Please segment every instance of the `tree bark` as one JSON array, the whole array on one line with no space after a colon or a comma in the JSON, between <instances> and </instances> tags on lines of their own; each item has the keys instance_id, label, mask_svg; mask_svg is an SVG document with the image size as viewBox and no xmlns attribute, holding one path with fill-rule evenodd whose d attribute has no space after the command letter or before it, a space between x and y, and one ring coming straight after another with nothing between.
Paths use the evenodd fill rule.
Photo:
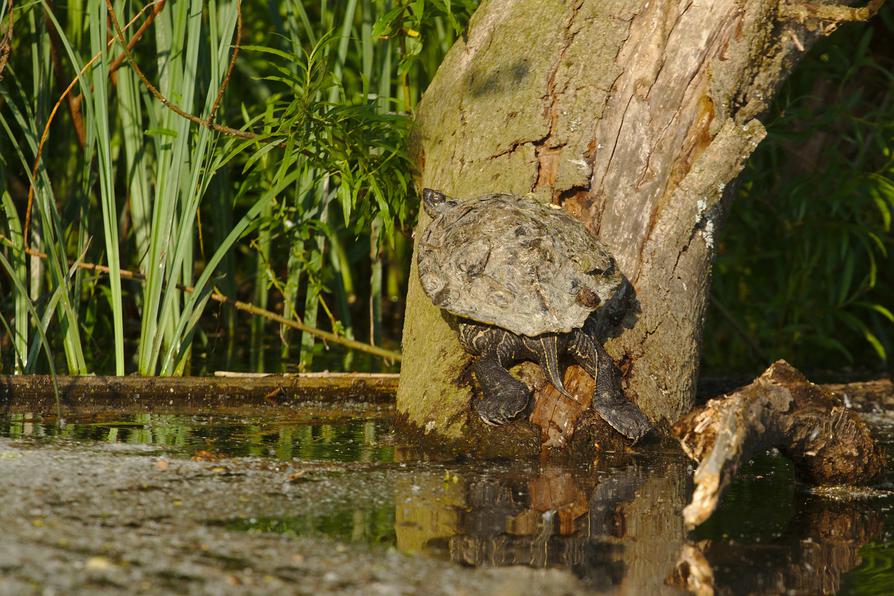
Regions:
<instances>
[{"instance_id":1,"label":"tree bark","mask_svg":"<svg viewBox=\"0 0 894 596\"><path fill-rule=\"evenodd\" d=\"M624 390L661 428L675 421L693 405L702 331L717 229L733 193L730 185L766 132L758 118L794 64L827 24L795 13L780 0L485 0L473 17L467 35L451 49L419 106L412 144L421 187L431 187L463 200L489 192L531 193L572 213L608 245L633 288L632 310L605 347L625 371ZM408 421L443 442L457 441L471 451L516 454L538 450L538 428L526 421L491 431L480 424L468 405L474 388L466 356L447 322L449 317L434 306L419 285L414 259L407 302L398 408ZM571 367L570 378L587 377L581 368ZM538 373L529 367L525 373L536 386ZM416 232L430 223L423 212ZM551 391L541 382L535 398Z\"/></svg>"}]
</instances>

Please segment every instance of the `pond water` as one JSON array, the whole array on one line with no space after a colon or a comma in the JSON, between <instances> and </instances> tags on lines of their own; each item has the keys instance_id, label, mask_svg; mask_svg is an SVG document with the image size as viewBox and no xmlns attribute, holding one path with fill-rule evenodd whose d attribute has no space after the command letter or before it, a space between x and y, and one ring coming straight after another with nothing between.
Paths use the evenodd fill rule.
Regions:
<instances>
[{"instance_id":1,"label":"pond water","mask_svg":"<svg viewBox=\"0 0 894 596\"><path fill-rule=\"evenodd\" d=\"M721 507L707 523L691 533L684 529L680 512L691 494L691 464L678 451L653 447L622 453L607 453L601 460L579 464L527 462L468 462L435 460L402 441L392 428L390 409L368 409L349 418L318 417L313 410L246 416L150 414L105 414L63 423L27 413L0 416L0 435L31 445L98 445L139 446L146 456L233 462L243 461L306 462L317 466L305 483L309 496L300 508L207 518L206 524L235 533L274 533L285 537L320 536L423 555L471 567L524 566L568 569L593 591L638 593L673 592L685 583L683 577L700 577L720 593L827 593L894 594L894 500L887 491L891 478L877 491L859 498L837 500L814 495L794 479L791 465L776 453L751 461L725 496ZM891 453L891 432L881 432Z\"/></svg>"}]
</instances>

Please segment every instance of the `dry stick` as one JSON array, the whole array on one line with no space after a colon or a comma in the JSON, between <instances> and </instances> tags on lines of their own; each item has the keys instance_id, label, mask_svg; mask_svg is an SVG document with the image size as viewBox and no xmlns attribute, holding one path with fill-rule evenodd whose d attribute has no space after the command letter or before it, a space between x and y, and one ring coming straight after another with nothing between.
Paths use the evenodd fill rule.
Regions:
<instances>
[{"instance_id":1,"label":"dry stick","mask_svg":"<svg viewBox=\"0 0 894 596\"><path fill-rule=\"evenodd\" d=\"M198 125L223 134L247 140L254 140L262 136L253 132L237 129L212 122L229 81L234 68L240 45L242 28L241 2L237 2L236 6L237 12L237 29L234 50L226 75L220 86L217 97L208 118L203 119L184 110L164 96L147 78L136 62L129 48L125 47L124 54L140 80L157 100L176 114ZM106 1L110 19L116 31L116 35L119 39L123 39L123 34L110 0ZM306 150L300 150L303 155L313 157L312 153ZM279 146L285 146L285 140Z\"/></svg>"},{"instance_id":2,"label":"dry stick","mask_svg":"<svg viewBox=\"0 0 894 596\"><path fill-rule=\"evenodd\" d=\"M240 301L222 294L215 289L210 295L211 299L219 303L228 305L238 310L273 321L316 336L324 340L378 356L391 361L401 361L401 355L396 352L340 336L305 324L299 321L286 318L278 314L246 302ZM78 260L75 265L80 269L108 274L112 271L108 267L98 264L85 262ZM145 275L141 273L123 269L119 271L122 278L145 282ZM48 254L26 247L23 251L30 256L46 259ZM193 293L196 288L176 283L177 288L186 293Z\"/></svg>"},{"instance_id":3,"label":"dry stick","mask_svg":"<svg viewBox=\"0 0 894 596\"><path fill-rule=\"evenodd\" d=\"M225 126L216 124L207 119L203 119L184 110L163 96L160 92L147 78L136 62L129 48L125 44L124 51L127 60L137 75L153 96L166 107L178 115L198 125L226 134L249 140L257 138L255 134ZM116 37L123 42L124 38L124 33L117 19L111 0L106 0L107 7L110 19L116 32ZM241 2L237 2L236 6L238 23L241 22ZM224 80L221 87L225 87L228 80ZM241 32L241 23L237 31ZM233 71L231 66L227 74ZM218 94L222 95L222 91Z\"/></svg>"},{"instance_id":4,"label":"dry stick","mask_svg":"<svg viewBox=\"0 0 894 596\"><path fill-rule=\"evenodd\" d=\"M242 26L241 1L238 1L236 5L237 16L236 31L232 55L224 78L219 88L217 96L209 112L207 120L210 124L214 120L218 109L233 72L241 44L242 32Z\"/></svg>"},{"instance_id":5,"label":"dry stick","mask_svg":"<svg viewBox=\"0 0 894 596\"><path fill-rule=\"evenodd\" d=\"M151 13L129 41L126 47L132 50L143 35L153 23L156 17L166 4L166 0L157 0ZM125 52L121 52L118 56L109 66L109 71L110 75L116 71L122 65L126 58ZM149 4L138 13L137 17L148 8ZM136 17L124 28L129 27ZM114 37L109 43L114 43Z\"/></svg>"},{"instance_id":6,"label":"dry stick","mask_svg":"<svg viewBox=\"0 0 894 596\"><path fill-rule=\"evenodd\" d=\"M50 127L62 103L83 75L100 57L102 53L97 53L85 64L68 86L57 101L50 113L41 135L30 180L27 201L23 234L23 245L28 250L30 231L31 217L34 193L34 185L45 144L48 137ZM125 28L129 28L147 9L158 4L154 2L145 6L132 20L128 22ZM107 47L111 47L115 40L113 39L107 43ZM164 0L159 0L164 5Z\"/></svg>"}]
</instances>

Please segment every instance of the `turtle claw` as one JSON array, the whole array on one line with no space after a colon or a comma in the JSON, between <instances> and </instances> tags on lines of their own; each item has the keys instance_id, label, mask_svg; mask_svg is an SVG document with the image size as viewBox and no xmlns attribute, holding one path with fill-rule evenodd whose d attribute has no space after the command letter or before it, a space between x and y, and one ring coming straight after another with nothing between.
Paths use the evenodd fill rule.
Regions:
<instances>
[{"instance_id":1,"label":"turtle claw","mask_svg":"<svg viewBox=\"0 0 894 596\"><path fill-rule=\"evenodd\" d=\"M576 331L569 347L573 358L596 379L596 386L591 407L613 428L626 437L636 442L646 435L653 427L648 419L636 404L625 397L622 390L620 372L602 345L594 338L583 331Z\"/></svg>"},{"instance_id":2,"label":"turtle claw","mask_svg":"<svg viewBox=\"0 0 894 596\"><path fill-rule=\"evenodd\" d=\"M531 389L525 384L512 376L500 363L494 355L481 357L473 363L473 369L481 387L482 393L480 397L474 404L474 408L484 423L493 426L499 426L504 425L520 417L527 410L532 398Z\"/></svg>"},{"instance_id":3,"label":"turtle claw","mask_svg":"<svg viewBox=\"0 0 894 596\"><path fill-rule=\"evenodd\" d=\"M652 425L636 404L622 397L618 399L605 399L605 395L594 398L593 409L614 429L636 443L652 430Z\"/></svg>"},{"instance_id":4,"label":"turtle claw","mask_svg":"<svg viewBox=\"0 0 894 596\"><path fill-rule=\"evenodd\" d=\"M501 426L513 421L521 416L527 408L527 400L523 405L507 403L496 403L483 399L476 402L475 409L482 421L489 426Z\"/></svg>"},{"instance_id":5,"label":"turtle claw","mask_svg":"<svg viewBox=\"0 0 894 596\"><path fill-rule=\"evenodd\" d=\"M574 399L573 395L565 389L562 380L562 373L559 366L559 344L558 339L555 334L549 334L536 338L527 338L523 339L524 346L535 355L542 369L550 382L560 394L570 399Z\"/></svg>"},{"instance_id":6,"label":"turtle claw","mask_svg":"<svg viewBox=\"0 0 894 596\"><path fill-rule=\"evenodd\" d=\"M596 379L596 388L593 398L592 407L607 423L624 436L636 442L648 433L653 427L648 419L635 402L625 397L620 386L620 380L617 368L612 364L610 359L606 356L602 363L602 368Z\"/></svg>"},{"instance_id":7,"label":"turtle claw","mask_svg":"<svg viewBox=\"0 0 894 596\"><path fill-rule=\"evenodd\" d=\"M487 418L479 412L479 416L482 421L487 425L492 427L496 427L501 425L502 423Z\"/></svg>"},{"instance_id":8,"label":"turtle claw","mask_svg":"<svg viewBox=\"0 0 894 596\"><path fill-rule=\"evenodd\" d=\"M530 391L523 384L519 383L524 389L520 391L509 391L484 395L474 405L476 411L484 423L490 426L502 426L520 417L527 409L531 399Z\"/></svg>"},{"instance_id":9,"label":"turtle claw","mask_svg":"<svg viewBox=\"0 0 894 596\"><path fill-rule=\"evenodd\" d=\"M561 381L556 382L552 383L556 390L562 395L573 400L574 399L574 395L567 391Z\"/></svg>"}]
</instances>

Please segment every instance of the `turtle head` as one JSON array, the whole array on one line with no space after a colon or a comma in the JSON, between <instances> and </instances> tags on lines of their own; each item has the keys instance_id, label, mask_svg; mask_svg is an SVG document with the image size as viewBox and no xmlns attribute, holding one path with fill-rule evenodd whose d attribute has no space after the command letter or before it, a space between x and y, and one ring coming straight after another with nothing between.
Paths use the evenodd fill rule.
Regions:
<instances>
[{"instance_id":1,"label":"turtle head","mask_svg":"<svg viewBox=\"0 0 894 596\"><path fill-rule=\"evenodd\" d=\"M457 205L457 201L451 199L443 193L429 188L424 188L422 195L422 201L425 211L431 218L435 218L449 208Z\"/></svg>"}]
</instances>

